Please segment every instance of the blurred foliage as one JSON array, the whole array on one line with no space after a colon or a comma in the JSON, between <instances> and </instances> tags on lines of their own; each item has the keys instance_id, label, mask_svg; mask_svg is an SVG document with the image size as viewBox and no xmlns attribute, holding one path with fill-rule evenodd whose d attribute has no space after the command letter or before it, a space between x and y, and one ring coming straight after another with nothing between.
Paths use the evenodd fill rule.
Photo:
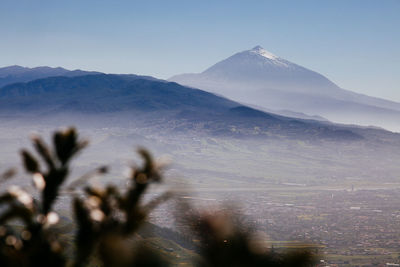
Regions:
<instances>
[{"instance_id":1,"label":"blurred foliage","mask_svg":"<svg viewBox=\"0 0 400 267\"><path fill-rule=\"evenodd\" d=\"M191 225L200 243L200 254L202 256L196 266L206 267L229 266L233 267L256 266L278 266L297 267L315 266L316 262L316 257L307 250L292 251L288 253L276 253L270 250L263 249L256 241L250 230L243 226L238 218L234 218L231 214L221 213L205 213L200 215L194 214L188 217Z\"/></svg>"},{"instance_id":2,"label":"blurred foliage","mask_svg":"<svg viewBox=\"0 0 400 267\"><path fill-rule=\"evenodd\" d=\"M144 204L143 197L150 184L162 181L162 169L145 149L138 149L143 161L142 167L131 167L130 182L125 191L111 185L104 187L86 186L81 193L76 195L73 200L74 222L76 229L74 240L74 249L69 247L55 227L60 221L59 215L52 209L70 172L70 161L87 145L87 141L80 140L74 127L63 131L58 131L53 136L53 143L51 147L38 137L32 138L35 154L27 150L21 150L24 168L32 177L33 183L40 195L37 199L20 187L12 186L0 196L0 266L166 266L170 265L160 253L141 242L138 233L139 228L145 221L150 211L160 203L166 201L171 195L167 192ZM195 265L207 267L216 266L310 266L315 262L310 252L304 251L288 254L281 254L257 249L251 241L250 234L241 226L226 216L212 216L190 212L187 222L193 231L193 239L197 236L199 242L198 249L200 256ZM94 174L103 174L107 172L107 167L101 167L69 184L66 192L74 192L81 182ZM15 170L11 169L0 175L0 181L8 180L15 175ZM73 249L72 256L65 252ZM182 213L192 210L188 206Z\"/></svg>"}]
</instances>

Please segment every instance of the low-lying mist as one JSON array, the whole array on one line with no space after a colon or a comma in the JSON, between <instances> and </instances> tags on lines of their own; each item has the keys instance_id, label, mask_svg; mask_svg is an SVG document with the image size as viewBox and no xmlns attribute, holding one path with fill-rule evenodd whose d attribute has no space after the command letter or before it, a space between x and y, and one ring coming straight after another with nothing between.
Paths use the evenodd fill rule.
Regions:
<instances>
[{"instance_id":1,"label":"low-lying mist","mask_svg":"<svg viewBox=\"0 0 400 267\"><path fill-rule=\"evenodd\" d=\"M144 124L139 120L116 117L82 117L68 116L52 118L44 118L40 121L26 119L4 120L1 127L2 135L0 142L2 148L1 165L8 166L18 161L18 152L20 148L29 145L28 137L33 133L49 136L53 129L71 125L78 127L83 135L90 140L91 146L83 153L75 171L82 172L97 164L111 164L111 174L118 177L121 173L114 173L113 170L119 170L132 155L132 151L138 147L146 147L158 155L168 159L171 163L167 175L172 177L167 180L179 187L180 184L190 185L194 188L214 189L269 188L276 186L299 187L325 186L347 188L352 185L381 187L388 183L396 182L400 168L400 151L394 148L398 138L388 138L396 134L386 133L389 137L381 136L379 130L370 129L367 139L353 141L313 140L302 140L274 137L251 138L216 135L208 135L194 130L186 132L163 130L161 125Z\"/></svg>"}]
</instances>

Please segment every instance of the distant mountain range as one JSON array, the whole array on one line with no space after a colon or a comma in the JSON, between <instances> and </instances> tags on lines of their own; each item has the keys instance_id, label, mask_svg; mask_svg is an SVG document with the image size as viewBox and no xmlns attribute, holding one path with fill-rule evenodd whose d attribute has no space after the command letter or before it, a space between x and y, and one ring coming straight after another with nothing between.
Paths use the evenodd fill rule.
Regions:
<instances>
[{"instance_id":1,"label":"distant mountain range","mask_svg":"<svg viewBox=\"0 0 400 267\"><path fill-rule=\"evenodd\" d=\"M221 95L237 101L266 109L279 110L287 110L321 116L335 122L380 126L391 130L400 131L400 103L359 94L342 89L322 75L274 55L261 47L257 46L252 49L238 53L217 63L200 74L185 74L174 76L169 79L183 85L198 88Z\"/></svg>"},{"instance_id":2,"label":"distant mountain range","mask_svg":"<svg viewBox=\"0 0 400 267\"><path fill-rule=\"evenodd\" d=\"M20 82L26 82L42 78L45 78L55 76L61 76L72 77L93 74L99 74L99 72L76 70L71 71L60 67L54 68L49 67L45 66L32 68L23 67L15 65L11 66L0 68L0 87L10 84Z\"/></svg>"},{"instance_id":3,"label":"distant mountain range","mask_svg":"<svg viewBox=\"0 0 400 267\"><path fill-rule=\"evenodd\" d=\"M54 68L45 66L32 68L24 67L15 65L11 66L0 68L0 87L10 84L21 82L27 82L32 81L37 79L60 76L71 77L84 76L82 75L104 74L100 72L79 70L68 70L64 68L58 67ZM258 106L252 106L257 109L261 109L265 111L285 116L293 117L305 119L328 121L320 116L309 116L306 114L299 112L295 112L288 110L276 110L268 109ZM159 80L155 78L150 76L139 76L142 78L152 80ZM121 76L127 76L138 77L137 75L129 74L124 74Z\"/></svg>"},{"instance_id":4,"label":"distant mountain range","mask_svg":"<svg viewBox=\"0 0 400 267\"><path fill-rule=\"evenodd\" d=\"M17 83L6 85L0 89L0 117L27 117L40 121L47 117L69 114L81 116L95 116L100 122L110 114L117 114L116 118L123 118L123 123L131 121L138 121L155 127L160 130L173 131L190 131L203 134L223 135L237 137L285 138L298 139L362 140L365 136L359 128L332 124L309 120L295 119L257 110L219 96L197 89L189 88L175 83L134 75L118 75L93 74L81 76L71 77L58 76L39 79L25 83Z\"/></svg>"},{"instance_id":5,"label":"distant mountain range","mask_svg":"<svg viewBox=\"0 0 400 267\"><path fill-rule=\"evenodd\" d=\"M75 77L89 75L103 74L105 73L94 71L87 71L78 69L76 70L70 70L60 67L53 68L53 67L44 66L31 68L15 65L11 66L0 68L0 88L10 84L17 83L33 81L38 79L61 76L66 77ZM133 74L114 74L124 77L138 78L139 77L145 79L163 81L150 76L141 76Z\"/></svg>"}]
</instances>

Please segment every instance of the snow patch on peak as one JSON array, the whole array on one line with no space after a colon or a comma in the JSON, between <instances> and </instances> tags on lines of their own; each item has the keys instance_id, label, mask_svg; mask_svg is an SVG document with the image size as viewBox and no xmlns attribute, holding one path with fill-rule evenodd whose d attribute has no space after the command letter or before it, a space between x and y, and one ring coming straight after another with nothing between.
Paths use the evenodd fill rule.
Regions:
<instances>
[{"instance_id":1,"label":"snow patch on peak","mask_svg":"<svg viewBox=\"0 0 400 267\"><path fill-rule=\"evenodd\" d=\"M257 46L252 49L248 51L251 53L256 54L272 60L275 60L279 58L275 55L269 52L260 46Z\"/></svg>"}]
</instances>

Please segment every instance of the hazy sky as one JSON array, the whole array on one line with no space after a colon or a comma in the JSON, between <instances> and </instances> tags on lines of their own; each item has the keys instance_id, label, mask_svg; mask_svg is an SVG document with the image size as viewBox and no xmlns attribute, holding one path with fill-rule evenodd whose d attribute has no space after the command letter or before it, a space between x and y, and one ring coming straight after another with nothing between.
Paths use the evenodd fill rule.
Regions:
<instances>
[{"instance_id":1,"label":"hazy sky","mask_svg":"<svg viewBox=\"0 0 400 267\"><path fill-rule=\"evenodd\" d=\"M44 65L93 70L116 73L129 73L144 74L164 78L185 72L200 72L218 61L238 52L259 45L279 56L323 74L343 88L371 95L400 101L400 0L369 0L261 1L196 1L184 0L180 1L166 0L157 1L55 0L0 0L0 66L12 65L35 66Z\"/></svg>"}]
</instances>

